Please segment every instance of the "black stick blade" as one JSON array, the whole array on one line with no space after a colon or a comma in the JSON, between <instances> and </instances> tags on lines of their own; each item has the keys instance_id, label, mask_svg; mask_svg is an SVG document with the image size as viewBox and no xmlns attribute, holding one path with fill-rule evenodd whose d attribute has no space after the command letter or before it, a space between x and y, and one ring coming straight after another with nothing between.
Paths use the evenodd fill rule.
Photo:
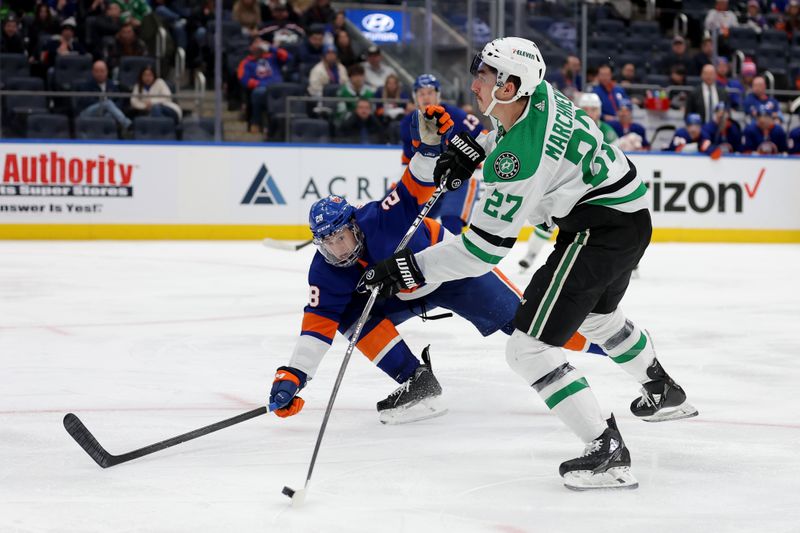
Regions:
<instances>
[{"instance_id":1,"label":"black stick blade","mask_svg":"<svg viewBox=\"0 0 800 533\"><path fill-rule=\"evenodd\" d=\"M115 464L114 457L103 448L77 416L69 412L63 419L63 423L66 430L84 451L102 468L106 468Z\"/></svg>"},{"instance_id":2,"label":"black stick blade","mask_svg":"<svg viewBox=\"0 0 800 533\"><path fill-rule=\"evenodd\" d=\"M295 492L294 490L287 486L284 486L281 493L291 498L294 496Z\"/></svg>"}]
</instances>

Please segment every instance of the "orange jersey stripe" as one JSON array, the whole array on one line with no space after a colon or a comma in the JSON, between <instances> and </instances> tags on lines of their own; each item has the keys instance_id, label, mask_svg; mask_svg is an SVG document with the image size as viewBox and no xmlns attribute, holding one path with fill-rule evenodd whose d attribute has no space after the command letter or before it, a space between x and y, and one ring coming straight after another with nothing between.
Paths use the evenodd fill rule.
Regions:
<instances>
[{"instance_id":1,"label":"orange jersey stripe","mask_svg":"<svg viewBox=\"0 0 800 533\"><path fill-rule=\"evenodd\" d=\"M406 167L401 181L411 194L411 195L415 197L419 204L424 204L430 199L435 189L435 185L431 182L429 186L418 183L413 177L408 169Z\"/></svg>"},{"instance_id":2,"label":"orange jersey stripe","mask_svg":"<svg viewBox=\"0 0 800 533\"><path fill-rule=\"evenodd\" d=\"M472 178L468 181L469 185L469 190L464 204L464 208L461 215L461 218L464 223L468 223L469 219L471 215L473 204L477 190L478 184L475 178Z\"/></svg>"},{"instance_id":3,"label":"orange jersey stripe","mask_svg":"<svg viewBox=\"0 0 800 533\"><path fill-rule=\"evenodd\" d=\"M423 222L427 227L431 235L431 246L439 242L439 235L441 227L440 223L427 217L423 219Z\"/></svg>"},{"instance_id":4,"label":"orange jersey stripe","mask_svg":"<svg viewBox=\"0 0 800 533\"><path fill-rule=\"evenodd\" d=\"M586 347L587 343L587 339L577 331L564 345L563 347L574 351L583 351Z\"/></svg>"},{"instance_id":5,"label":"orange jersey stripe","mask_svg":"<svg viewBox=\"0 0 800 533\"><path fill-rule=\"evenodd\" d=\"M356 345L361 352L372 362L390 342L399 335L393 323L389 319L385 319L380 322L368 333L359 340Z\"/></svg>"},{"instance_id":6,"label":"orange jersey stripe","mask_svg":"<svg viewBox=\"0 0 800 533\"><path fill-rule=\"evenodd\" d=\"M519 298L523 298L523 294L510 279L505 276L505 275L499 268L495 267L492 271L511 289L517 294Z\"/></svg>"},{"instance_id":7,"label":"orange jersey stripe","mask_svg":"<svg viewBox=\"0 0 800 533\"><path fill-rule=\"evenodd\" d=\"M328 338L333 339L336 333L338 325L336 321L330 319L313 313L305 312L301 328L301 331L312 331Z\"/></svg>"}]
</instances>

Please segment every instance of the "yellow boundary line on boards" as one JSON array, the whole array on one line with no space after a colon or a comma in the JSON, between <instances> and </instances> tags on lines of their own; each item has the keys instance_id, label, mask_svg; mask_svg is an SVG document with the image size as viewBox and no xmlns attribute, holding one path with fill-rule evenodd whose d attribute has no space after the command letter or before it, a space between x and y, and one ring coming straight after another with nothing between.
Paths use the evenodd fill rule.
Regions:
<instances>
[{"instance_id":1,"label":"yellow boundary line on boards","mask_svg":"<svg viewBox=\"0 0 800 533\"><path fill-rule=\"evenodd\" d=\"M310 239L311 234L307 226L298 225L183 225L108 224L0 224L0 240L88 240L97 239L120 240L259 240L266 237L275 239L298 240ZM707 229L671 228L655 228L652 240L656 242L728 242L751 243L800 243L800 230ZM533 228L522 228L519 238L526 241Z\"/></svg>"}]
</instances>

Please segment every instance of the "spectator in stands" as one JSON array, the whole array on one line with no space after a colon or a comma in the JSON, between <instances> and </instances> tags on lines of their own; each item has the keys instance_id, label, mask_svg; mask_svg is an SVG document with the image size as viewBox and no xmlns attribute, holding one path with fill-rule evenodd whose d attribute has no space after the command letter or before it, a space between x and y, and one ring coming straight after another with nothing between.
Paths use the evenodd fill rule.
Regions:
<instances>
[{"instance_id":1,"label":"spectator in stands","mask_svg":"<svg viewBox=\"0 0 800 533\"><path fill-rule=\"evenodd\" d=\"M376 107L376 115L388 121L401 118L408 112L413 109L413 104L411 104L409 95L402 87L397 75L393 73L386 78L383 86L378 88L375 94L375 98L382 99L386 99L405 100L401 103L387 102L378 103Z\"/></svg>"},{"instance_id":2,"label":"spectator in stands","mask_svg":"<svg viewBox=\"0 0 800 533\"><path fill-rule=\"evenodd\" d=\"M650 144L647 138L645 129L640 123L633 122L632 109L632 104L630 100L626 98L620 101L618 110L617 119L609 121L609 125L614 129L619 139L619 147L625 151L630 151L649 150Z\"/></svg>"},{"instance_id":3,"label":"spectator in stands","mask_svg":"<svg viewBox=\"0 0 800 533\"><path fill-rule=\"evenodd\" d=\"M751 90L753 81L757 73L757 68L755 63L751 59L747 59L742 63L740 76L740 80L746 92ZM744 99L744 95L742 98Z\"/></svg>"},{"instance_id":4,"label":"spectator in stands","mask_svg":"<svg viewBox=\"0 0 800 533\"><path fill-rule=\"evenodd\" d=\"M742 133L740 127L735 121L731 120L728 106L723 102L719 102L716 107L713 121L707 122L703 125L701 135L701 147L703 152L708 153L715 159L724 154L729 153L738 153L742 151Z\"/></svg>"},{"instance_id":5,"label":"spectator in stands","mask_svg":"<svg viewBox=\"0 0 800 533\"><path fill-rule=\"evenodd\" d=\"M396 74L395 70L391 67L383 64L381 51L377 46L373 45L367 49L366 56L366 61L362 63L365 73L365 83L371 90L376 91L383 86L388 76L392 74Z\"/></svg>"},{"instance_id":6,"label":"spectator in stands","mask_svg":"<svg viewBox=\"0 0 800 533\"><path fill-rule=\"evenodd\" d=\"M140 72L137 83L133 89L131 99L131 108L154 117L169 117L176 123L180 122L182 115L182 109L172 101L172 94L170 88L164 80L156 77L154 70L149 66L145 66Z\"/></svg>"},{"instance_id":7,"label":"spectator in stands","mask_svg":"<svg viewBox=\"0 0 800 533\"><path fill-rule=\"evenodd\" d=\"M786 13L784 17L785 26L784 28L790 39L794 35L800 33L800 0L790 0L786 10Z\"/></svg>"},{"instance_id":8,"label":"spectator in stands","mask_svg":"<svg viewBox=\"0 0 800 533\"><path fill-rule=\"evenodd\" d=\"M142 57L147 56L147 48L144 42L138 38L132 24L128 22L123 24L117 34L113 44L108 51L107 55L111 68L118 68L122 57L135 56Z\"/></svg>"},{"instance_id":9,"label":"spectator in stands","mask_svg":"<svg viewBox=\"0 0 800 533\"><path fill-rule=\"evenodd\" d=\"M597 94L601 100L603 120L611 120L616 118L620 102L624 100L629 101L628 95L624 89L616 84L612 77L612 68L608 65L602 65L598 70L596 82L593 92Z\"/></svg>"},{"instance_id":10,"label":"spectator in stands","mask_svg":"<svg viewBox=\"0 0 800 533\"><path fill-rule=\"evenodd\" d=\"M87 17L94 17L103 15L106 7L105 0L79 0L78 5L78 20L83 23Z\"/></svg>"},{"instance_id":11,"label":"spectator in stands","mask_svg":"<svg viewBox=\"0 0 800 533\"><path fill-rule=\"evenodd\" d=\"M319 24L324 26L332 24L336 16L336 13L330 5L330 0L315 0L313 4L309 8L303 15L303 24L308 27L315 24Z\"/></svg>"},{"instance_id":12,"label":"spectator in stands","mask_svg":"<svg viewBox=\"0 0 800 533\"><path fill-rule=\"evenodd\" d=\"M309 76L309 84L308 91L310 95L318 97L323 95L323 90L325 85L332 84L342 85L348 83L347 69L339 62L335 47L331 45L327 45L324 49L323 59L311 69Z\"/></svg>"},{"instance_id":13,"label":"spectator in stands","mask_svg":"<svg viewBox=\"0 0 800 533\"><path fill-rule=\"evenodd\" d=\"M249 120L251 133L259 133L263 131L263 114L266 107L266 89L269 85L283 81L281 69L290 59L288 52L281 48L274 47L257 36L251 43L249 55L240 62L237 72L239 81L244 88L250 91L251 114Z\"/></svg>"},{"instance_id":14,"label":"spectator in stands","mask_svg":"<svg viewBox=\"0 0 800 533\"><path fill-rule=\"evenodd\" d=\"M281 16L275 17L275 10L286 10L286 18L288 22L299 25L302 23L301 18L292 6L287 6L287 0L269 0L265 1L261 0L261 20L265 22L279 20Z\"/></svg>"},{"instance_id":15,"label":"spectator in stands","mask_svg":"<svg viewBox=\"0 0 800 533\"><path fill-rule=\"evenodd\" d=\"M701 48L699 52L695 54L692 60L692 70L690 71L690 75L700 75L705 65L713 64L713 41L710 33L704 32L703 38L701 44Z\"/></svg>"},{"instance_id":16,"label":"spectator in stands","mask_svg":"<svg viewBox=\"0 0 800 533\"><path fill-rule=\"evenodd\" d=\"M25 54L26 50L24 42L21 35L19 33L18 22L15 16L11 14L2 22L2 35L0 35L0 53L17 54Z\"/></svg>"},{"instance_id":17,"label":"spectator in stands","mask_svg":"<svg viewBox=\"0 0 800 533\"><path fill-rule=\"evenodd\" d=\"M672 40L671 52L662 59L659 70L661 74L670 75L673 66L677 64L683 66L685 72L689 72L691 70L692 62L687 51L687 47L685 39L679 35L675 35Z\"/></svg>"},{"instance_id":18,"label":"spectator in stands","mask_svg":"<svg viewBox=\"0 0 800 533\"><path fill-rule=\"evenodd\" d=\"M581 69L581 63L579 57L569 54L566 58L560 70L555 71L549 79L550 83L555 87L561 91L564 95L573 100L577 97L579 92L583 90L583 83L580 75Z\"/></svg>"},{"instance_id":19,"label":"spectator in stands","mask_svg":"<svg viewBox=\"0 0 800 533\"><path fill-rule=\"evenodd\" d=\"M762 33L763 30L768 28L768 23L766 17L762 14L761 7L758 0L749 0L747 3L747 13L743 25L753 30L758 34Z\"/></svg>"},{"instance_id":20,"label":"spectator in stands","mask_svg":"<svg viewBox=\"0 0 800 533\"><path fill-rule=\"evenodd\" d=\"M676 130L666 150L667 151L693 153L700 151L702 127L703 121L698 113L692 113L686 116L685 121L686 125Z\"/></svg>"},{"instance_id":21,"label":"spectator in stands","mask_svg":"<svg viewBox=\"0 0 800 533\"><path fill-rule=\"evenodd\" d=\"M48 68L54 65L57 56L62 55L85 54L86 51L84 47L75 36L76 23L74 18L67 18L61 24L61 32L58 38L50 40L42 53L42 61Z\"/></svg>"},{"instance_id":22,"label":"spectator in stands","mask_svg":"<svg viewBox=\"0 0 800 533\"><path fill-rule=\"evenodd\" d=\"M345 118L340 127L340 133L349 142L357 144L382 144L385 142L384 137L384 128L378 119L372 112L372 105L369 100L359 98L355 104L354 111Z\"/></svg>"},{"instance_id":23,"label":"spectator in stands","mask_svg":"<svg viewBox=\"0 0 800 533\"><path fill-rule=\"evenodd\" d=\"M730 28L738 26L738 21L736 15L728 9L729 0L717 0L714 9L709 11L705 19L704 26L705 30L712 32L716 31L721 35L727 37Z\"/></svg>"},{"instance_id":24,"label":"spectator in stands","mask_svg":"<svg viewBox=\"0 0 800 533\"><path fill-rule=\"evenodd\" d=\"M122 13L120 5L114 2L110 2L107 6L103 15L96 17L94 22L91 28L92 32L91 38L94 50L92 51L95 56L100 55L104 38L114 36L118 33L122 26L122 21L121 17Z\"/></svg>"},{"instance_id":25,"label":"spectator in stands","mask_svg":"<svg viewBox=\"0 0 800 533\"><path fill-rule=\"evenodd\" d=\"M643 103L645 92L641 89L632 89L632 85L638 84L642 83L636 72L636 66L632 63L625 63L620 70L619 85L625 89L633 103L640 107Z\"/></svg>"},{"instance_id":26,"label":"spectator in stands","mask_svg":"<svg viewBox=\"0 0 800 533\"><path fill-rule=\"evenodd\" d=\"M601 102L599 96L594 93L588 92L582 94L578 102L579 107L584 110L597 125L603 134L604 143L614 145L618 145L618 136L615 130L607 123L601 120Z\"/></svg>"},{"instance_id":27,"label":"spectator in stands","mask_svg":"<svg viewBox=\"0 0 800 533\"><path fill-rule=\"evenodd\" d=\"M40 58L43 51L39 46L39 41L40 35L51 35L57 32L59 28L59 24L49 7L43 3L36 4L34 19L27 31L28 43L28 54L30 58Z\"/></svg>"},{"instance_id":28,"label":"spectator in stands","mask_svg":"<svg viewBox=\"0 0 800 533\"><path fill-rule=\"evenodd\" d=\"M767 154L774 154L783 153L788 151L788 146L786 133L780 125L776 123L772 112L763 105L759 105L756 111L756 120L747 126L744 131L744 151L748 153Z\"/></svg>"},{"instance_id":29,"label":"spectator in stands","mask_svg":"<svg viewBox=\"0 0 800 533\"><path fill-rule=\"evenodd\" d=\"M356 64L349 67L347 70L349 81L341 85L337 96L349 98L349 100L340 102L337 107L337 118L341 120L345 117L348 112L352 112L355 108L357 98L370 99L374 97L374 93L370 88L366 86L364 69L360 64Z\"/></svg>"},{"instance_id":30,"label":"spectator in stands","mask_svg":"<svg viewBox=\"0 0 800 533\"><path fill-rule=\"evenodd\" d=\"M700 115L704 123L713 120L714 110L719 102L727 102L728 98L726 89L717 83L716 69L710 64L703 67L701 74L701 84L693 90L687 101L686 110L686 115L695 113Z\"/></svg>"},{"instance_id":31,"label":"spectator in stands","mask_svg":"<svg viewBox=\"0 0 800 533\"><path fill-rule=\"evenodd\" d=\"M737 110L741 108L745 93L744 87L738 79L729 77L730 68L728 59L724 57L718 57L716 70L717 74L717 84L725 88L728 94L728 100L731 108Z\"/></svg>"},{"instance_id":32,"label":"spectator in stands","mask_svg":"<svg viewBox=\"0 0 800 533\"><path fill-rule=\"evenodd\" d=\"M671 88L668 93L667 96L670 101L670 108L677 110L685 110L689 95L688 90L676 88ZM672 86L687 86L687 79L686 72L683 66L679 64L672 65L670 72L669 83Z\"/></svg>"},{"instance_id":33,"label":"spectator in stands","mask_svg":"<svg viewBox=\"0 0 800 533\"><path fill-rule=\"evenodd\" d=\"M256 0L236 0L233 6L232 15L233 20L237 22L252 36L257 32L262 21L261 16L261 9Z\"/></svg>"},{"instance_id":34,"label":"spectator in stands","mask_svg":"<svg viewBox=\"0 0 800 533\"><path fill-rule=\"evenodd\" d=\"M58 18L62 20L72 17L73 18L77 16L78 6L78 0L47 0L47 4L55 13Z\"/></svg>"},{"instance_id":35,"label":"spectator in stands","mask_svg":"<svg viewBox=\"0 0 800 533\"><path fill-rule=\"evenodd\" d=\"M272 19L265 21L264 25L258 32L260 37L269 42L274 46L298 46L305 41L305 30L291 19L289 15L289 8L284 4L278 3L271 6Z\"/></svg>"},{"instance_id":36,"label":"spectator in stands","mask_svg":"<svg viewBox=\"0 0 800 533\"><path fill-rule=\"evenodd\" d=\"M174 4L173 0L151 0L153 5L153 10L168 27L176 46L183 48L185 51L188 47L187 20L178 5L170 5Z\"/></svg>"},{"instance_id":37,"label":"spectator in stands","mask_svg":"<svg viewBox=\"0 0 800 533\"><path fill-rule=\"evenodd\" d=\"M800 126L799 126L791 131L789 135L788 146L788 153L792 155L800 155Z\"/></svg>"},{"instance_id":38,"label":"spectator in stands","mask_svg":"<svg viewBox=\"0 0 800 533\"><path fill-rule=\"evenodd\" d=\"M784 120L780 111L780 106L776 99L769 96L766 91L766 82L763 76L758 76L753 79L752 86L752 92L747 95L744 101L743 109L746 114L751 117L757 117L761 105L780 123Z\"/></svg>"},{"instance_id":39,"label":"spectator in stands","mask_svg":"<svg viewBox=\"0 0 800 533\"><path fill-rule=\"evenodd\" d=\"M146 0L112 0L120 5L122 13L122 17L123 23L131 23L136 29L140 26L144 17L151 13L151 9Z\"/></svg>"},{"instance_id":40,"label":"spectator in stands","mask_svg":"<svg viewBox=\"0 0 800 533\"><path fill-rule=\"evenodd\" d=\"M78 90L84 92L95 92L104 94L98 98L85 97L78 100L79 116L86 117L111 116L119 126L126 130L131 126L132 122L120 108L122 100L111 98L105 95L121 92L118 84L108 77L108 67L102 59L94 62L92 69L92 79L79 86Z\"/></svg>"},{"instance_id":41,"label":"spectator in stands","mask_svg":"<svg viewBox=\"0 0 800 533\"><path fill-rule=\"evenodd\" d=\"M336 34L335 43L337 50L339 59L345 67L349 67L359 63L359 58L354 52L349 34L346 30L339 30Z\"/></svg>"},{"instance_id":42,"label":"spectator in stands","mask_svg":"<svg viewBox=\"0 0 800 533\"><path fill-rule=\"evenodd\" d=\"M324 27L320 25L315 25L310 27L306 38L304 42L298 50L298 62L301 64L308 64L315 65L321 61L324 50Z\"/></svg>"}]
</instances>

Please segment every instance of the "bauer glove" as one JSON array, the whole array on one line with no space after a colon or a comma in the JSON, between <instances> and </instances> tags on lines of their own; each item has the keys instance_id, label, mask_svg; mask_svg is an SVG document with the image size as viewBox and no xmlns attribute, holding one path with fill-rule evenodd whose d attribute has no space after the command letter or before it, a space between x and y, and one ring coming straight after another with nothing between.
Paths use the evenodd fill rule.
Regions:
<instances>
[{"instance_id":1,"label":"bauer glove","mask_svg":"<svg viewBox=\"0 0 800 533\"><path fill-rule=\"evenodd\" d=\"M411 133L414 150L426 157L435 157L440 156L447 146L447 142L452 135L454 123L444 107L436 105L428 105L424 111L418 110L411 116Z\"/></svg>"},{"instance_id":2,"label":"bauer glove","mask_svg":"<svg viewBox=\"0 0 800 533\"><path fill-rule=\"evenodd\" d=\"M436 185L450 191L454 191L467 181L485 158L485 151L467 132L462 132L452 137L446 152L440 156L434 169L433 177Z\"/></svg>"},{"instance_id":3,"label":"bauer glove","mask_svg":"<svg viewBox=\"0 0 800 533\"><path fill-rule=\"evenodd\" d=\"M282 366L277 369L269 398L269 403L277 405L273 413L282 418L294 415L300 412L304 404L304 400L296 394L305 386L307 380L307 376L304 372L292 367Z\"/></svg>"},{"instance_id":4,"label":"bauer glove","mask_svg":"<svg viewBox=\"0 0 800 533\"><path fill-rule=\"evenodd\" d=\"M417 265L412 250L405 248L397 252L390 258L377 263L362 276L359 285L371 290L377 287L379 298L388 298L405 289L411 289L424 283L424 277Z\"/></svg>"}]
</instances>

